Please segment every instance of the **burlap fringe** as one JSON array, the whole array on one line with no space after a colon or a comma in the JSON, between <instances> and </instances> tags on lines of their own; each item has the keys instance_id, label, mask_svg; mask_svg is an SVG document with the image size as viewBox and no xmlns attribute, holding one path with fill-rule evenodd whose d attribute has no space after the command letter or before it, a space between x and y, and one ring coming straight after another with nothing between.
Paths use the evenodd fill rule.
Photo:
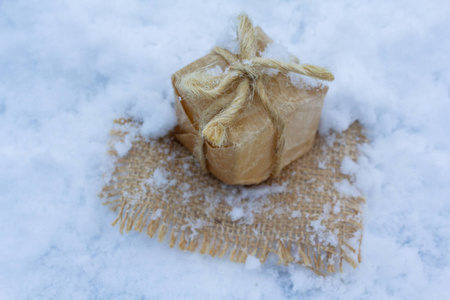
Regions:
<instances>
[{"instance_id":1,"label":"burlap fringe","mask_svg":"<svg viewBox=\"0 0 450 300\"><path fill-rule=\"evenodd\" d=\"M261 263L265 263L270 252L278 256L277 264L286 266L292 263L296 263L312 270L318 275L324 276L338 271L343 272L343 260L354 268L361 262L361 251L362 233L358 238L359 249L354 248L346 242L342 235L339 241L339 247L332 247L322 248L319 242L312 244L310 235L304 233L297 239L255 237L255 239L241 238L222 232L208 232L198 229L194 231L189 227L185 227L172 223L171 210L162 210L161 215L156 219L150 218L157 208L152 208L150 202L130 204L130 199L123 195L123 189L127 184L128 174L124 173L128 162L127 157L122 158L118 156L116 151L110 149L109 154L117 158L117 167L112 175L111 184L103 188L100 197L106 200L102 203L118 213L117 218L112 222L112 226L118 225L121 233L128 232L132 230L139 232L145 231L150 238L157 236L159 242L163 242L166 236L170 232L169 248L173 248L178 244L179 250L192 252L198 251L202 254L208 254L212 257L222 258L227 254L232 262L245 263L248 256L253 256L259 259ZM113 138L121 140L128 132L113 129L110 133ZM114 123L121 124L131 123L131 119L117 119ZM362 231L363 226L355 221L352 226ZM359 206L354 206L354 216L361 213ZM354 232L343 232L347 238L354 237ZM357 263L351 256L357 256Z\"/></svg>"}]
</instances>

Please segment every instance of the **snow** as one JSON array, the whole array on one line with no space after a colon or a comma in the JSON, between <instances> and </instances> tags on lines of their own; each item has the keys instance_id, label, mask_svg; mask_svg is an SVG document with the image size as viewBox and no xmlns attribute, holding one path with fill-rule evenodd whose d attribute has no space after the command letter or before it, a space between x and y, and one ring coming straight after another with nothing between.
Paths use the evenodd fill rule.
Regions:
<instances>
[{"instance_id":1,"label":"snow","mask_svg":"<svg viewBox=\"0 0 450 300\"><path fill-rule=\"evenodd\" d=\"M0 218L0 299L83 299L87 298L110 299L264 299L307 298L437 299L450 294L450 144L449 123L450 107L450 18L450 1L269 1L263 5L256 1L245 3L233 0L226 3L167 1L156 3L132 0L124 2L99 0L63 2L43 1L4 1L0 3ZM242 11L247 12L266 33L303 62L325 66L334 72L336 79L330 86L319 129L324 135L331 129L342 131L357 118L365 126L371 143L361 149L364 154L356 164L346 160L340 169L354 177L358 189L366 198L362 264L356 270L345 265L344 272L324 279L299 266L276 266L276 258L259 267L251 257L245 265L173 249L142 234L121 235L110 224L116 215L102 206L97 196L105 179L101 175L114 167L106 152L113 118L130 116L143 122L139 133L152 138L166 134L176 124L170 74L207 53L227 31L231 35L231 20ZM122 155L128 150L129 144L115 147ZM163 180L163 174L155 174L155 179ZM236 43L228 48L236 50Z\"/></svg>"},{"instance_id":2,"label":"snow","mask_svg":"<svg viewBox=\"0 0 450 300\"><path fill-rule=\"evenodd\" d=\"M233 221L239 220L240 219L245 215L244 209L241 207L233 207L233 208L230 212L230 216Z\"/></svg>"},{"instance_id":3,"label":"snow","mask_svg":"<svg viewBox=\"0 0 450 300\"><path fill-rule=\"evenodd\" d=\"M248 270L258 270L261 268L261 264L259 259L253 256L249 255L246 260L245 263L245 268Z\"/></svg>"},{"instance_id":4,"label":"snow","mask_svg":"<svg viewBox=\"0 0 450 300\"><path fill-rule=\"evenodd\" d=\"M335 183L334 186L334 187L341 195L353 197L357 197L361 195L354 185L353 185L346 179L343 180Z\"/></svg>"},{"instance_id":5,"label":"snow","mask_svg":"<svg viewBox=\"0 0 450 300\"><path fill-rule=\"evenodd\" d=\"M150 178L146 180L146 184L151 187L162 188L166 188L170 186L176 185L176 180L174 179L170 179L170 174L165 170L161 168L156 168Z\"/></svg>"}]
</instances>

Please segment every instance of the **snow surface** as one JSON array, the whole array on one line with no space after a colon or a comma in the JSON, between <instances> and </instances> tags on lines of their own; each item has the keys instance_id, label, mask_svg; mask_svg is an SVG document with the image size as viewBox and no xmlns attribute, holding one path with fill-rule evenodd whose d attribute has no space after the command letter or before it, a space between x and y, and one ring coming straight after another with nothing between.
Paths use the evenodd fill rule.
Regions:
<instances>
[{"instance_id":1,"label":"snow surface","mask_svg":"<svg viewBox=\"0 0 450 300\"><path fill-rule=\"evenodd\" d=\"M450 61L450 1L270 1L228 2L198 1L172 2L83 0L75 1L7 1L0 3L0 299L282 299L286 298L345 299L434 299L450 296ZM362 248L363 262L356 270L346 266L343 274L322 278L301 267L278 267L273 259L261 266L252 258L244 265L172 249L142 234L122 235L109 225L116 216L102 206L97 196L103 181L102 174L113 166L106 153L112 119L126 115L144 122L140 133L154 138L165 133L176 123L170 74L208 52L229 28L234 17L244 10L276 41L305 62L327 66L335 73L336 79L330 86L319 131L344 130L357 118L363 123L371 141L358 163L344 162L342 171L352 173L359 189L366 197L364 238Z\"/></svg>"}]
</instances>

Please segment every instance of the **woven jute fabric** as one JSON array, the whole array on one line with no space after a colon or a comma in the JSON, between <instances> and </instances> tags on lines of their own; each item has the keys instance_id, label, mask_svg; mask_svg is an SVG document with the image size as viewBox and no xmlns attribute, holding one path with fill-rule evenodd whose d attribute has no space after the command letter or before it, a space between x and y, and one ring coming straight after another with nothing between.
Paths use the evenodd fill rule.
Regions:
<instances>
[{"instance_id":1,"label":"woven jute fabric","mask_svg":"<svg viewBox=\"0 0 450 300\"><path fill-rule=\"evenodd\" d=\"M115 169L101 194L106 204L119 214L113 225L118 225L121 232L133 230L146 232L150 237L157 236L160 242L169 237L169 246L189 251L196 251L216 257L229 256L230 260L243 263L250 256L254 256L264 263L270 255L275 254L279 264L286 265L296 263L311 269L322 276L342 269L344 261L355 267L361 259L360 248L362 237L362 204L366 201L356 193L343 193L341 187L352 188L352 178L340 172L343 159L347 157L356 161L358 153L358 145L367 142L360 125L356 122L341 134L334 133L326 138L319 135L311 151L285 168L277 178L272 178L258 185L248 186L231 186L223 183L201 169L197 160L171 135L158 139L150 140L136 136L127 155L120 158L114 148L109 153L117 157ZM130 128L140 125L131 121L122 119L116 121L119 128L113 131L113 144L125 139Z\"/></svg>"}]
</instances>

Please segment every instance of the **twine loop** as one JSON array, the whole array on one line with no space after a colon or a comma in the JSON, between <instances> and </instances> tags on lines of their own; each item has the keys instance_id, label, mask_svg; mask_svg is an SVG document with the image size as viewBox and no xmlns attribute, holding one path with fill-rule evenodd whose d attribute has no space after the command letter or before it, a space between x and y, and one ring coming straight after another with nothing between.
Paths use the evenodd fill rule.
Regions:
<instances>
[{"instance_id":1,"label":"twine loop","mask_svg":"<svg viewBox=\"0 0 450 300\"><path fill-rule=\"evenodd\" d=\"M252 97L253 94L257 94L261 105L267 113L275 127L276 135L275 157L271 176L277 176L281 169L281 157L285 143L284 131L285 125L277 108L269 98L265 89L264 82L269 75L264 72L269 68L275 69L285 74L291 72L329 81L335 80L333 74L324 68L308 64L290 63L268 58L257 57L257 37L252 23L246 14L242 14L238 16L239 22L237 33L237 38L239 42L240 52L237 56L224 48L216 47L211 51L222 57L229 65L229 70L219 75L211 75L199 71L191 73L180 79L179 88L190 97L194 99L217 99L200 115L199 130L194 152L199 160L202 167L206 170L206 161L203 147L205 139L214 147L221 147L227 144L227 129L231 126L238 115ZM229 92L233 87L233 93Z\"/></svg>"}]
</instances>

